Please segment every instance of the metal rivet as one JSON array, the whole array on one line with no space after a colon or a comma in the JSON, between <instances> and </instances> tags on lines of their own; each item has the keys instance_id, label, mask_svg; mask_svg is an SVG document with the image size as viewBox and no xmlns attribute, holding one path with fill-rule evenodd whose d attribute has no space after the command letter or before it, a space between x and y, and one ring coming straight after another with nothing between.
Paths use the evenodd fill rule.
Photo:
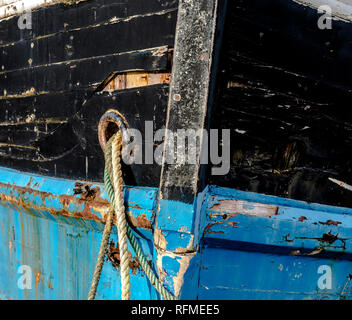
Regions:
<instances>
[{"instance_id":1,"label":"metal rivet","mask_svg":"<svg viewBox=\"0 0 352 320\"><path fill-rule=\"evenodd\" d=\"M181 99L181 95L179 94L174 94L173 98L175 102L176 101L180 101Z\"/></svg>"}]
</instances>

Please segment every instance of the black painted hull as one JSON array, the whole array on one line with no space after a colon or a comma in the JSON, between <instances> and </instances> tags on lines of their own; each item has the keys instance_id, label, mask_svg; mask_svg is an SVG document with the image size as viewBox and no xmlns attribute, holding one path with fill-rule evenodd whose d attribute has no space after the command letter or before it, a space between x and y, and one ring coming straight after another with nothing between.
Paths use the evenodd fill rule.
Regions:
<instances>
[{"instance_id":1,"label":"black painted hull","mask_svg":"<svg viewBox=\"0 0 352 320\"><path fill-rule=\"evenodd\" d=\"M225 176L209 177L209 183L262 193L302 200L350 207L352 203L351 193L330 181L328 177L337 178L348 183L352 183L351 162L351 135L352 123L351 100L352 78L352 23L339 20L332 20L332 29L318 29L318 20L322 15L317 10L291 1L273 0L229 1L218 84L216 107L213 114L213 127L231 128L231 172Z\"/></svg>"},{"instance_id":2,"label":"black painted hull","mask_svg":"<svg viewBox=\"0 0 352 320\"><path fill-rule=\"evenodd\" d=\"M141 88L104 92L105 80L112 74L118 74L133 70L152 72L165 72L170 70L169 51L173 47L177 12L177 1L147 1L133 0L123 1L109 0L80 2L76 5L56 4L32 11L32 30L19 30L17 16L0 22L0 45L1 49L0 62L1 69L0 76L0 165L24 171L65 178L101 181L103 177L104 157L98 142L97 128L100 117L110 108L116 108L127 117L131 127L143 130L145 120L154 121L155 128L160 128L164 123L167 104L168 85L158 84ZM158 186L160 168L155 165L133 167L133 174L125 178L129 184Z\"/></svg>"},{"instance_id":3,"label":"black painted hull","mask_svg":"<svg viewBox=\"0 0 352 320\"><path fill-rule=\"evenodd\" d=\"M320 14L314 9L287 0L229 1L216 88L215 103L210 121L212 128L231 128L231 169L226 176L207 176L207 183L280 196L341 206L352 206L352 199L349 193L327 179L332 177L352 183L350 148L351 116L350 108L352 81L352 23L334 20L332 30L321 30L316 26ZM16 18L0 22L1 69L0 76L0 166L57 177L103 181L103 155L97 139L97 125L100 117L107 109L114 107L124 114L132 127L144 131L144 120L154 121L154 130L162 128L165 124L169 85L163 84L105 93L99 87L112 72L123 72L127 70L166 71L170 69L168 54L154 55L153 48L173 48L177 13L177 1L122 1L107 0L83 2L73 6L61 4L46 7L33 11L33 30L18 30ZM134 165L126 176L126 183L147 186L159 186L160 165Z\"/></svg>"}]
</instances>

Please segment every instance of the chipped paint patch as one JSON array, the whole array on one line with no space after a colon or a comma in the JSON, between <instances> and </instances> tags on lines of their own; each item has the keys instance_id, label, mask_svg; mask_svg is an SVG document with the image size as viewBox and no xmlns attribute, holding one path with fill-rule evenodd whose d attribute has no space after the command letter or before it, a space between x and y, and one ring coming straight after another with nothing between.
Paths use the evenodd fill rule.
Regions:
<instances>
[{"instance_id":1,"label":"chipped paint patch","mask_svg":"<svg viewBox=\"0 0 352 320\"><path fill-rule=\"evenodd\" d=\"M182 237L183 233L173 232L169 233L165 231L166 235L159 229L155 229L154 238L155 244L155 248L157 252L156 264L159 276L160 281L164 283L172 280L172 285L174 293L177 298L180 293L184 282L184 276L189 266L191 260L197 253L197 251L193 249L194 243L194 235L187 234L187 238L188 242L184 246L180 246L175 248L171 251L166 249L169 242L174 242L173 236L178 235L178 237ZM170 270L170 268L164 268L163 261L163 257L168 257L173 260L178 262L179 266L176 270ZM165 240L167 236L168 240Z\"/></svg>"},{"instance_id":2,"label":"chipped paint patch","mask_svg":"<svg viewBox=\"0 0 352 320\"><path fill-rule=\"evenodd\" d=\"M189 254L183 255L180 259L176 260L179 262L180 266L176 276L174 277L173 278L174 289L174 293L176 297L179 297L181 289L184 283L184 276L190 264L191 259L196 255L196 252L194 252Z\"/></svg>"},{"instance_id":3,"label":"chipped paint patch","mask_svg":"<svg viewBox=\"0 0 352 320\"><path fill-rule=\"evenodd\" d=\"M175 276L172 276L172 283L175 297L179 297L182 287L184 283L184 278L185 274L189 267L191 259L198 253L195 251L181 254L173 253L175 252L166 251L156 248L158 254L157 257L156 263L160 281L165 282L167 275L168 275L163 265L163 258L168 257L178 262L179 266L178 270Z\"/></svg>"},{"instance_id":4,"label":"chipped paint patch","mask_svg":"<svg viewBox=\"0 0 352 320\"><path fill-rule=\"evenodd\" d=\"M163 283L164 282L166 277L166 273L163 267L162 260L164 256L163 252L159 249L156 248L157 254L156 264L159 276L159 280Z\"/></svg>"},{"instance_id":5,"label":"chipped paint patch","mask_svg":"<svg viewBox=\"0 0 352 320\"><path fill-rule=\"evenodd\" d=\"M154 243L156 247L162 250L166 250L168 242L166 241L165 236L162 230L158 228L157 227L154 231Z\"/></svg>"},{"instance_id":6,"label":"chipped paint patch","mask_svg":"<svg viewBox=\"0 0 352 320\"><path fill-rule=\"evenodd\" d=\"M249 215L252 216L271 217L278 214L278 206L261 203L252 202L241 200L224 199L226 200L220 200L217 204L213 205L210 209L212 211L220 212L228 214L232 216L235 216L239 214Z\"/></svg>"}]
</instances>

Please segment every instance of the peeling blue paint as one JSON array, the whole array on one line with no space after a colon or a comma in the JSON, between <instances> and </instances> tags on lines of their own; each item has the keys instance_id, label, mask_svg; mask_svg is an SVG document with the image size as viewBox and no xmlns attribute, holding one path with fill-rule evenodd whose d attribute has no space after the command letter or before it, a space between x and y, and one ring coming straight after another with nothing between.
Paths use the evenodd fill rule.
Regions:
<instances>
[{"instance_id":1,"label":"peeling blue paint","mask_svg":"<svg viewBox=\"0 0 352 320\"><path fill-rule=\"evenodd\" d=\"M352 299L352 209L326 206L212 186L208 186L197 198L193 204L165 200L161 205L157 225L166 244L166 250L161 259L166 285L171 291L181 285L180 299ZM86 299L99 247L103 229L101 208L92 211L99 220L90 219L82 213L86 208L87 202L73 201L66 204L59 200L61 195L73 196L74 181L37 176L0 168L0 295L0 299ZM127 210L135 219L144 215L145 221L149 221L152 229L139 226L135 228L136 234L148 259L157 271L157 254L154 243L155 229L153 222L157 201L157 188L126 187L124 191ZM120 299L120 282L119 271L109 260L105 262L97 294L97 299ZM159 295L151 285L141 269L131 270L132 299L159 299ZM29 265L32 271L32 289L23 290L16 284L21 275L17 269L23 265ZM331 271L331 288L319 288L319 279L325 275L318 272L322 265ZM100 200L104 201L107 197L101 184L91 184L101 189ZM261 209L267 205L275 214L266 214L265 210L256 212L259 203ZM115 227L110 238L117 246L118 239ZM61 213L63 209L82 214L77 216ZM74 195L78 201L81 195ZM130 248L133 258L135 252Z\"/></svg>"}]
</instances>

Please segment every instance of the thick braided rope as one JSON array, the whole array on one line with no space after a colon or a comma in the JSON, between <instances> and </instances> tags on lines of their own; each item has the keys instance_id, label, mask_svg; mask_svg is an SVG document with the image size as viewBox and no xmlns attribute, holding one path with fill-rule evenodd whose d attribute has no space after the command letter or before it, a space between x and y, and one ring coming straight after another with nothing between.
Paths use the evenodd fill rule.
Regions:
<instances>
[{"instance_id":1,"label":"thick braided rope","mask_svg":"<svg viewBox=\"0 0 352 320\"><path fill-rule=\"evenodd\" d=\"M167 300L176 300L176 298L165 289L150 266L132 230L126 220L127 236L142 268L146 274L149 280L163 298ZM100 277L106 251L113 221L113 210L109 211L104 230L98 258L96 265L88 298L90 300L94 299ZM113 169L112 160L112 145L113 139L110 139L107 144L105 150L105 161L104 180L105 188L114 209L116 210L115 203L115 194L111 179ZM123 188L120 188L121 197L123 200ZM120 166L116 167L121 170ZM119 160L117 164L121 164Z\"/></svg>"},{"instance_id":2,"label":"thick braided rope","mask_svg":"<svg viewBox=\"0 0 352 320\"><path fill-rule=\"evenodd\" d=\"M120 158L121 160L122 138L121 131L118 131L113 137L111 157L112 159L112 169L113 175L112 175L114 191L115 205L116 218L117 222L118 236L118 241L120 257L120 264L121 286L121 294L122 300L130 300L130 289L129 256L127 238L127 223L126 219L123 195L123 183L122 176Z\"/></svg>"},{"instance_id":3,"label":"thick braided rope","mask_svg":"<svg viewBox=\"0 0 352 320\"><path fill-rule=\"evenodd\" d=\"M96 293L104 261L104 259L107 249L108 243L110 236L113 223L114 212L112 208L111 208L108 213L102 237L101 243L97 260L93 275L89 292L88 296L88 300L94 300L95 298Z\"/></svg>"},{"instance_id":4,"label":"thick braided rope","mask_svg":"<svg viewBox=\"0 0 352 320\"><path fill-rule=\"evenodd\" d=\"M168 291L166 289L159 280L150 266L135 236L134 235L132 230L128 223L126 223L127 231L127 235L132 247L136 254L139 263L146 274L148 278L151 283L163 298L167 300L176 300L176 298ZM110 146L110 139L106 146L105 153L105 160L106 162L104 176L105 188L108 195L113 206L116 211L115 204L115 198L116 192L115 192L111 182L111 176L113 176L112 168L114 164L111 164L112 160L112 153L108 150ZM123 196L123 189L120 188L121 196Z\"/></svg>"},{"instance_id":5,"label":"thick braided rope","mask_svg":"<svg viewBox=\"0 0 352 320\"><path fill-rule=\"evenodd\" d=\"M148 278L151 283L164 299L169 300L177 300L171 293L166 290L155 274L153 270L150 266L135 236L134 237L133 231L127 223L127 235L132 247L135 252L140 265L146 274ZM105 175L107 176L106 181L106 186L105 184L106 191L111 201L111 204L115 202L113 189L107 167L105 167Z\"/></svg>"}]
</instances>

